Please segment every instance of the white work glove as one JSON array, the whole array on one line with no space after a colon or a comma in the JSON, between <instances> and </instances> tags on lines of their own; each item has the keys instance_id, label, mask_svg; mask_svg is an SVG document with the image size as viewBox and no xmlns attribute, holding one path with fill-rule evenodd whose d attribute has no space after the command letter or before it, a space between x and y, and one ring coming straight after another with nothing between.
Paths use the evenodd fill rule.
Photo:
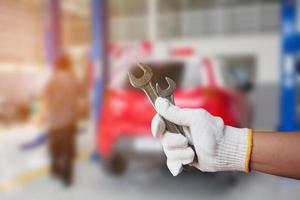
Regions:
<instances>
[{"instance_id":1,"label":"white work glove","mask_svg":"<svg viewBox=\"0 0 300 200\"><path fill-rule=\"evenodd\" d=\"M151 126L152 132L154 137L160 138L164 151L167 157L167 165L171 173L175 176L179 174L182 170L183 165L189 164L202 171L207 172L225 171L234 170L248 172L249 170L249 164L252 142L252 133L251 129L243 128L236 128L229 126L225 126L223 120L219 117L215 117L203 109L181 109L173 105L166 99L162 98L158 98L155 103L155 106L158 113L153 118ZM160 116L161 116L170 121L183 127L186 137L180 134L173 133L166 131L166 127L164 122ZM193 162L195 154L198 156L198 162ZM189 146L189 144L193 144L195 148L195 152Z\"/></svg>"}]
</instances>

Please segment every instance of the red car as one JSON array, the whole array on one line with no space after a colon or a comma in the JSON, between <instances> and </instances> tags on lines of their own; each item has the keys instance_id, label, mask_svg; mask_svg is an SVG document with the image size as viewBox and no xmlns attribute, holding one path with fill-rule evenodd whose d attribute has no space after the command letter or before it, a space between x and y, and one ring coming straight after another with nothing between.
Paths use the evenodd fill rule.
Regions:
<instances>
[{"instance_id":1,"label":"red car","mask_svg":"<svg viewBox=\"0 0 300 200\"><path fill-rule=\"evenodd\" d=\"M100 155L104 160L105 166L109 171L117 174L123 172L126 168L128 160L131 156L138 157L138 156L145 157L159 155L162 151L159 143L152 138L150 127L152 118L156 113L150 102L142 91L133 88L127 80L124 84L122 88L116 89L108 88L105 97L104 104L99 123L97 138L97 148ZM221 88L217 87L213 80L213 73L210 63L204 63L204 68L208 73L210 83L206 86L201 86L200 79L200 66L192 67L182 62L161 62L159 63L147 63L152 67L154 75L153 80L153 84L158 83L163 87L167 84L164 78L167 76L173 79L177 84L177 89L174 95L176 104L180 107L193 108L204 108L212 114L221 117L227 125L236 126L248 126L243 119L247 119L248 124L252 116L241 116L241 113L252 113L244 110L251 110L246 92L240 91L227 91ZM137 76L142 72L138 67L134 67L131 72Z\"/></svg>"}]
</instances>

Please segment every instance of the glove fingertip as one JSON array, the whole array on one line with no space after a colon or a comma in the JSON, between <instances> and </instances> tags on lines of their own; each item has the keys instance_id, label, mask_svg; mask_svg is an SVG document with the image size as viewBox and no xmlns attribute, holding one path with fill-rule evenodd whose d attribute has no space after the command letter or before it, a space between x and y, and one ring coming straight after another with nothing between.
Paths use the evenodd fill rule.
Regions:
<instances>
[{"instance_id":1,"label":"glove fingertip","mask_svg":"<svg viewBox=\"0 0 300 200\"><path fill-rule=\"evenodd\" d=\"M180 162L172 161L168 160L167 162L167 166L169 170L173 176L176 176L182 172L183 168L181 163Z\"/></svg>"},{"instance_id":2,"label":"glove fingertip","mask_svg":"<svg viewBox=\"0 0 300 200\"><path fill-rule=\"evenodd\" d=\"M164 133L165 129L166 129L165 124L161 118L157 113L153 118L151 124L151 130L153 137L157 138L161 136L160 135Z\"/></svg>"},{"instance_id":3,"label":"glove fingertip","mask_svg":"<svg viewBox=\"0 0 300 200\"><path fill-rule=\"evenodd\" d=\"M167 99L160 97L158 97L155 102L155 107L158 113L164 113L164 111L168 108L169 104L169 101Z\"/></svg>"},{"instance_id":4,"label":"glove fingertip","mask_svg":"<svg viewBox=\"0 0 300 200\"><path fill-rule=\"evenodd\" d=\"M186 152L186 157L183 161L182 159L182 162L184 165L192 163L194 160L195 154L194 150L190 147L189 147L185 150Z\"/></svg>"},{"instance_id":5,"label":"glove fingertip","mask_svg":"<svg viewBox=\"0 0 300 200\"><path fill-rule=\"evenodd\" d=\"M170 171L171 173L174 177L178 175L180 173L176 171L174 173L174 171Z\"/></svg>"}]
</instances>

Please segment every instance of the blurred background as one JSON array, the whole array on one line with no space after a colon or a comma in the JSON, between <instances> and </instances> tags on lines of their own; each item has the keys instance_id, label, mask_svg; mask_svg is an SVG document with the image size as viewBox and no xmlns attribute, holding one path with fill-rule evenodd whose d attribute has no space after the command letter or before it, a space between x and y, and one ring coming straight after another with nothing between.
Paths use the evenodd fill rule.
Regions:
<instances>
[{"instance_id":1,"label":"blurred background","mask_svg":"<svg viewBox=\"0 0 300 200\"><path fill-rule=\"evenodd\" d=\"M153 67L154 74L153 83L158 82L163 88L167 86L164 77L171 77L178 85L174 96L176 104L182 107L204 108L213 114L222 117L227 125L242 127L251 127L258 130L300 131L300 16L300 0L294 0L85 0L0 0L0 199L97 199L101 198L118 199L187 199L300 199L300 183L294 180L256 173L246 175L234 172L228 172L212 174L197 172L184 173L175 178L168 172L164 164L165 160L160 144L151 137L150 124L155 112L148 100L141 92L131 87L126 77L129 70L137 75L142 73L135 68L138 61ZM75 167L75 180L73 186L67 189L49 175L49 159L47 145L49 141L47 127L41 118L41 112L45 112L42 105L41 98L45 85L55 70L55 61L62 52L66 53L72 62L72 69L85 91L78 106L79 114L77 141L77 153Z\"/></svg>"}]
</instances>

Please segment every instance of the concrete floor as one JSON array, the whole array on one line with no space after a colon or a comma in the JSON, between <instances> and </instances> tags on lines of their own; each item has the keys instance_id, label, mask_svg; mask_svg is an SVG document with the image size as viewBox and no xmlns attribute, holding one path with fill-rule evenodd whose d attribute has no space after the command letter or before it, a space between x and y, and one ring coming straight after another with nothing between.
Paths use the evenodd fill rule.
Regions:
<instances>
[{"instance_id":1,"label":"concrete floor","mask_svg":"<svg viewBox=\"0 0 300 200\"><path fill-rule=\"evenodd\" d=\"M0 200L31 200L35 199L44 200L53 200L68 199L77 200L86 198L90 200L95 199L155 199L170 199L174 200L191 199L226 199L230 200L239 199L251 200L268 199L276 200L283 199L296 200L300 199L300 181L291 180L268 175L258 174L252 173L248 175L238 174L234 174L237 180L234 184L230 183L227 173L214 175L195 172L182 174L180 177L172 177L167 170L133 164L123 176L115 177L104 173L99 166L99 163L93 163L90 161L82 161L77 163L76 170L76 180L74 186L66 189L58 182L47 175L25 185L11 192L0 194Z\"/></svg>"},{"instance_id":2,"label":"concrete floor","mask_svg":"<svg viewBox=\"0 0 300 200\"><path fill-rule=\"evenodd\" d=\"M248 175L237 173L234 174L236 181L232 182L228 173L216 174L206 174L198 172L186 172L177 177L173 177L163 166L156 163L150 162L146 163L135 160L123 176L117 177L109 175L103 171L99 163L84 159L76 162L76 174L74 186L70 188L64 188L61 183L44 174L29 180L21 180L22 184L17 186L6 192L0 193L0 200L64 200L68 199L77 200L81 200L85 198L90 200L97 199L105 199L109 200L116 199L146 199L156 200L165 199L179 200L194 199L216 199L220 200L225 199L231 200L240 199L250 200L270 199L275 200L279 199L300 200L300 181L288 179L267 175L252 173ZM31 126L15 127L11 129L0 129L0 184L17 177L22 174L34 169L48 165L46 145L40 146L29 151L20 151L19 146L25 141L30 141L38 135L39 130ZM93 148L94 139L93 131L87 131L87 133L79 135L79 149Z\"/></svg>"}]
</instances>

